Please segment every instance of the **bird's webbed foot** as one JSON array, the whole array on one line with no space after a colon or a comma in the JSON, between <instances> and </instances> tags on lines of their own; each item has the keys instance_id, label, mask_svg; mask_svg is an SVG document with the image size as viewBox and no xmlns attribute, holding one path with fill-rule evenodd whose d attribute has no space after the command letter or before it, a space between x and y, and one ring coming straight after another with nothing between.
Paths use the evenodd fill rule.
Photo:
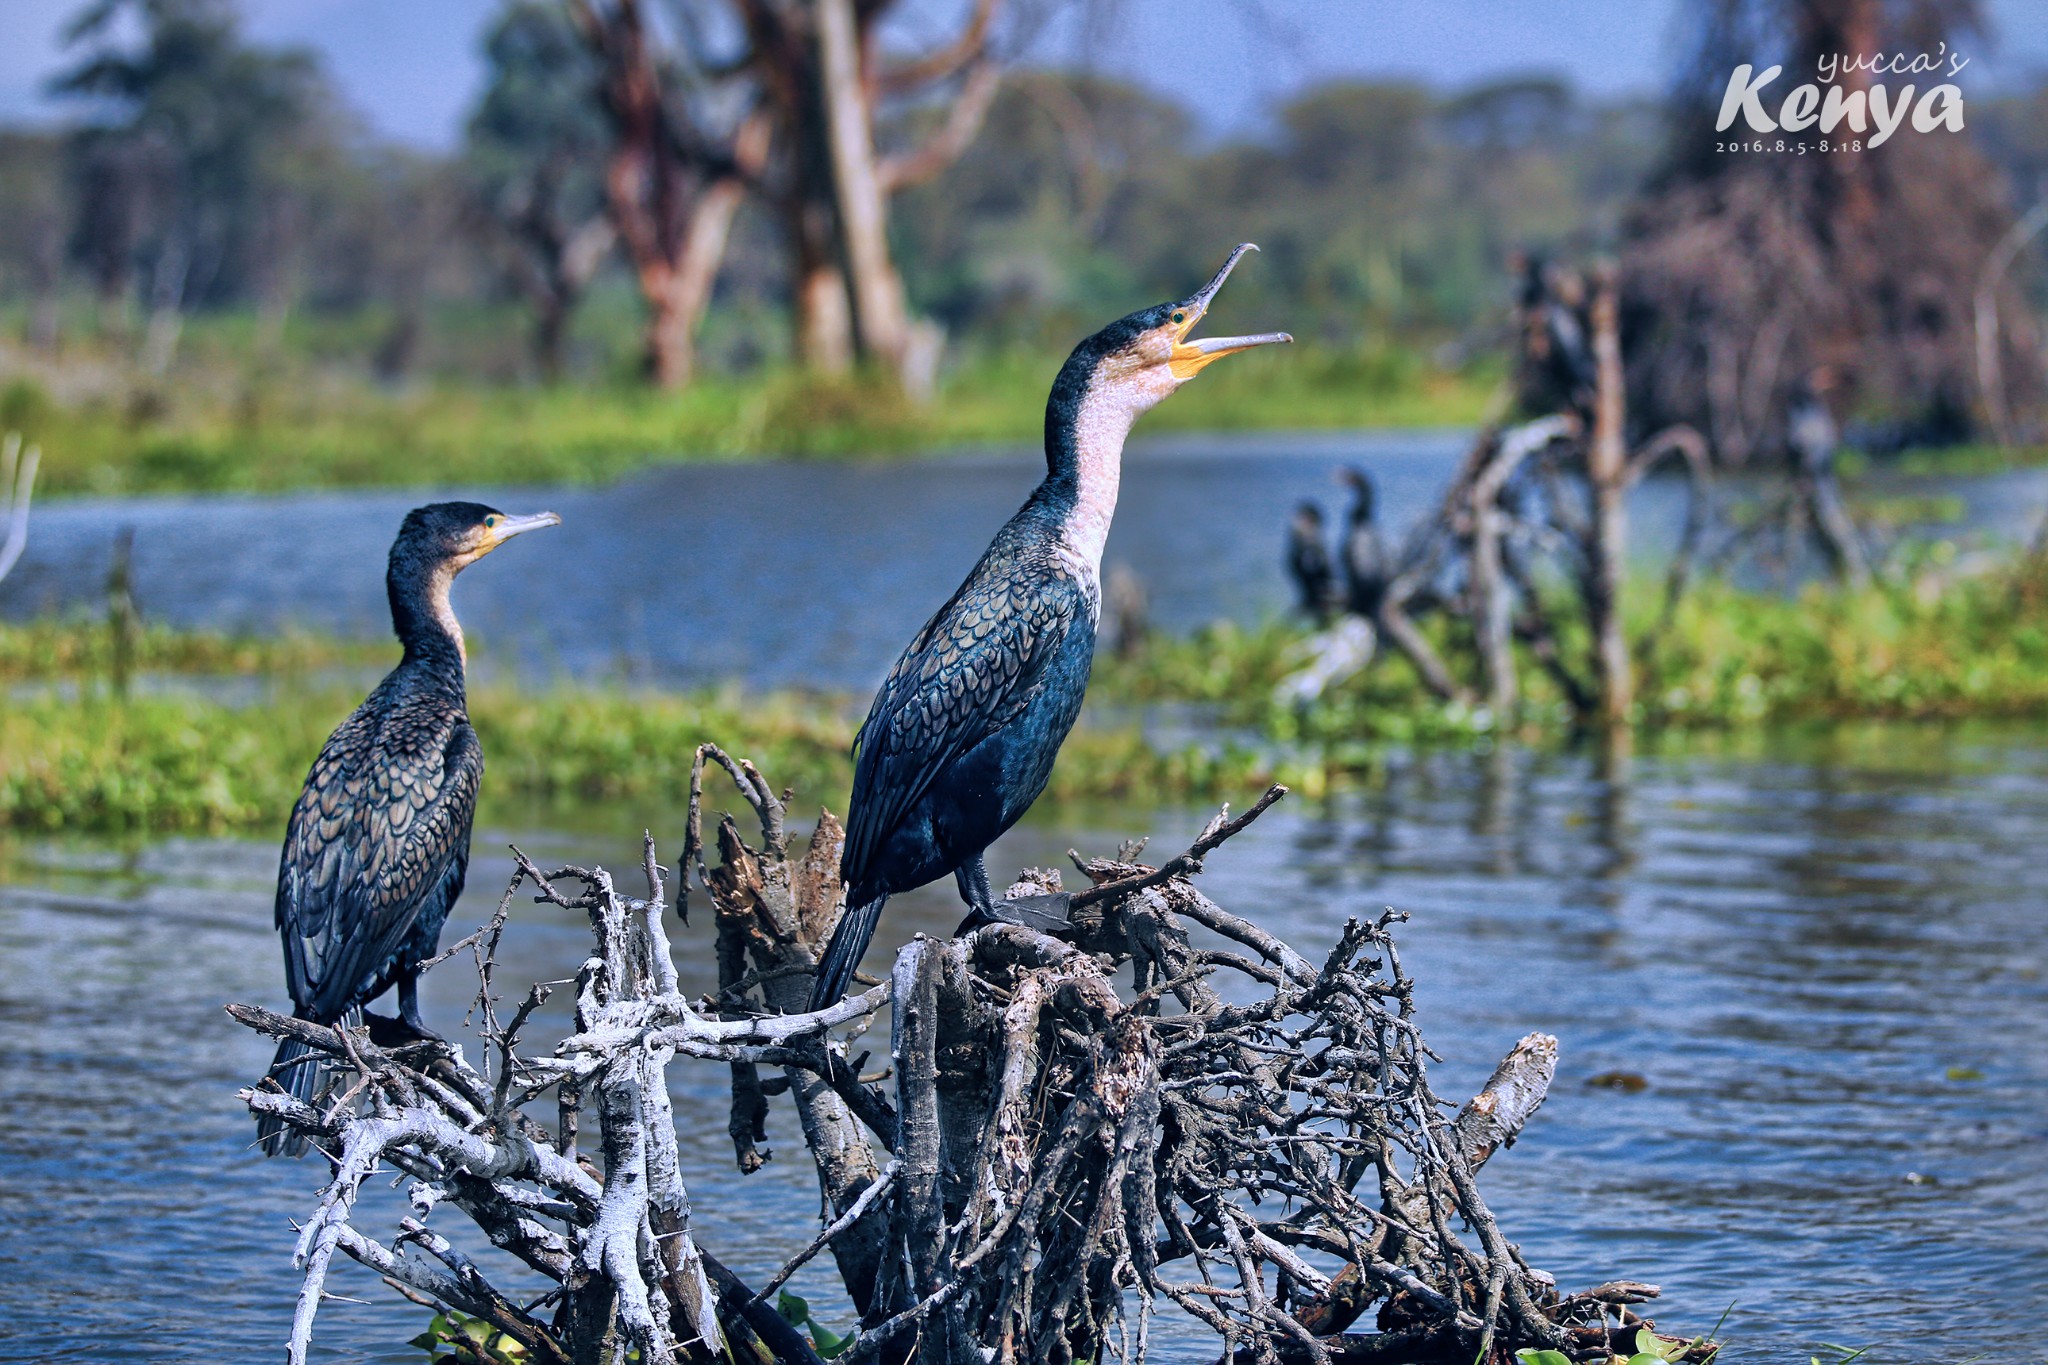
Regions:
<instances>
[{"instance_id":1,"label":"bird's webbed foot","mask_svg":"<svg viewBox=\"0 0 2048 1365\"><path fill-rule=\"evenodd\" d=\"M395 1049L423 1041L445 1041L413 1021L400 1016L379 1015L365 1008L361 1015L371 1043L380 1048Z\"/></svg>"},{"instance_id":2,"label":"bird's webbed foot","mask_svg":"<svg viewBox=\"0 0 2048 1365\"><path fill-rule=\"evenodd\" d=\"M398 992L399 1014L395 1024L404 1034L403 1042L425 1042L449 1045L446 1038L427 1027L420 1013L417 996L417 977L401 979Z\"/></svg>"}]
</instances>

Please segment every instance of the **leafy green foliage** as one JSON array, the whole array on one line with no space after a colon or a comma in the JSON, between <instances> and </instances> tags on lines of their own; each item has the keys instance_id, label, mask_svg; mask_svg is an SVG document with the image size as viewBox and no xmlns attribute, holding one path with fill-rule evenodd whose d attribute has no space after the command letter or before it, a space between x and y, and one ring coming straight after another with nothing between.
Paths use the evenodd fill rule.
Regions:
<instances>
[{"instance_id":1,"label":"leafy green foliage","mask_svg":"<svg viewBox=\"0 0 2048 1365\"><path fill-rule=\"evenodd\" d=\"M522 1343L493 1328L482 1319L451 1310L436 1314L426 1331L408 1343L429 1353L432 1365L525 1365L531 1355Z\"/></svg>"},{"instance_id":2,"label":"leafy green foliage","mask_svg":"<svg viewBox=\"0 0 2048 1365\"><path fill-rule=\"evenodd\" d=\"M807 1300L784 1290L778 1292L777 1311L792 1326L808 1332L814 1349L821 1358L829 1360L840 1356L852 1345L857 1336L857 1331L839 1335L817 1323L813 1317Z\"/></svg>"},{"instance_id":3,"label":"leafy green foliage","mask_svg":"<svg viewBox=\"0 0 2048 1365\"><path fill-rule=\"evenodd\" d=\"M1696 1349L1706 1344L1706 1338L1678 1341L1667 1341L1645 1328L1637 1331L1634 1341L1634 1352L1626 1358L1626 1365L1662 1365L1681 1360ZM1523 1365L1573 1365L1571 1358L1562 1352L1549 1349L1524 1348L1516 1352L1516 1359Z\"/></svg>"}]
</instances>

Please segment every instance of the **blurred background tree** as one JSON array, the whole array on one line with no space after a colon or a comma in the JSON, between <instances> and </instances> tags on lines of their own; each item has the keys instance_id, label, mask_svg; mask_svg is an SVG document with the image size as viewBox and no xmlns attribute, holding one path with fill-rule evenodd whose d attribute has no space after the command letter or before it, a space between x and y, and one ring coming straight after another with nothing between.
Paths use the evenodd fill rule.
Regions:
<instances>
[{"instance_id":1,"label":"blurred background tree","mask_svg":"<svg viewBox=\"0 0 2048 1365\"><path fill-rule=\"evenodd\" d=\"M506 6L484 39L489 81L467 126L464 158L490 220L499 229L505 282L532 309L534 362L539 375L550 382L562 378L567 330L572 314L617 240L607 213L602 169L610 135L598 101L599 68L569 16L557 5L540 0L518 0Z\"/></svg>"},{"instance_id":2,"label":"blurred background tree","mask_svg":"<svg viewBox=\"0 0 2048 1365\"><path fill-rule=\"evenodd\" d=\"M1718 136L1714 126L1732 70L1743 63L1786 71L1765 97L1770 110L1832 54L1945 53L1984 36L1975 0L1703 0L1693 8L1692 54L1675 91L1665 158L1624 229L1632 413L1644 430L1683 420L1708 433L1721 459L1732 464L1787 452L1787 415L1803 387L1835 392L1833 403L1859 415L1881 444L1946 444L2007 426L2009 411L2033 412L2041 397L2041 342L2018 276L2004 280L1996 345L2009 378L1989 407L1977 356L1975 303L1981 272L2015 219L2014 190L2004 170L1971 139L1902 129L1881 146L1805 156L1719 151L1717 145L1754 136L1742 122ZM1943 74L1878 76L1894 99L1949 78ZM1844 64L1839 86L1868 99L1874 76ZM1834 140L1858 136L1844 124Z\"/></svg>"},{"instance_id":3,"label":"blurred background tree","mask_svg":"<svg viewBox=\"0 0 2048 1365\"><path fill-rule=\"evenodd\" d=\"M1233 290L1236 308L1284 320L1308 344L1289 363L1332 392L1408 392L1449 371L1500 372L1514 257L1622 256L1633 428L1693 422L1730 462L1781 452L1789 402L1815 386L1864 447L2031 436L2042 401L2042 252L2008 242L2048 179L2048 96L2039 85L1972 97L1966 134L1898 132L1885 146L1847 157L1716 155L1711 123L1734 65L1784 61L1780 93L1823 52L1988 44L1973 0L1686 0L1686 54L1670 99L1587 96L1559 78L1531 74L1449 91L1397 80L1346 80L1294 92L1257 128L1218 138L1173 99L1106 75L1038 68L1019 58L1051 15L1087 13L1083 0L969 0L930 23L917 45L883 36L896 5L829 0L508 0L479 37L486 78L453 154L402 150L373 138L344 108L312 55L250 43L231 0L93 0L69 24L69 64L52 83L77 112L69 132L0 132L0 365L75 389L94 371L37 362L61 344L96 347L104 386L142 385L163 405L215 390L255 392L248 375L297 365L337 383L608 383L636 372L667 386L788 369L830 376L865 361L920 395L955 374L1055 348L1108 313L1177 293L1234 240L1260 241L1266 259ZM197 317L208 339L176 387L161 381ZM1998 386L1986 397L1983 298Z\"/></svg>"},{"instance_id":4,"label":"blurred background tree","mask_svg":"<svg viewBox=\"0 0 2048 1365\"><path fill-rule=\"evenodd\" d=\"M149 312L141 365L160 375L173 357L187 309L200 304L252 298L278 309L291 286L294 257L304 241L301 195L311 186L301 173L333 100L310 53L258 51L238 41L234 16L221 0L96 0L78 15L65 36L79 63L57 78L54 89L88 103L95 118L74 137L71 153L78 198L74 242L118 324L124 322L134 283ZM139 47L123 43L115 36L126 18L145 34Z\"/></svg>"}]
</instances>

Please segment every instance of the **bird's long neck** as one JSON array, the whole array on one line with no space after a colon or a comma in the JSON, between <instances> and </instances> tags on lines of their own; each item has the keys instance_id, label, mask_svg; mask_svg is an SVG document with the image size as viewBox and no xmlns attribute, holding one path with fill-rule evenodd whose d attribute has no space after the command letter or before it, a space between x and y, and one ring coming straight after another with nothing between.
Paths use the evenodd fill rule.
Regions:
<instances>
[{"instance_id":1,"label":"bird's long neck","mask_svg":"<svg viewBox=\"0 0 2048 1365\"><path fill-rule=\"evenodd\" d=\"M395 633L405 648L404 666L422 670L460 691L464 683L466 652L462 629L450 606L449 593L456 570L449 562L393 557L387 576L387 587Z\"/></svg>"},{"instance_id":2,"label":"bird's long neck","mask_svg":"<svg viewBox=\"0 0 2048 1365\"><path fill-rule=\"evenodd\" d=\"M1062 547L1086 566L1090 580L1097 576L1118 499L1122 450L1135 419L1146 409L1112 386L1089 384L1076 393L1057 383L1047 411L1046 441L1048 472L1038 494L1059 516Z\"/></svg>"}]
</instances>

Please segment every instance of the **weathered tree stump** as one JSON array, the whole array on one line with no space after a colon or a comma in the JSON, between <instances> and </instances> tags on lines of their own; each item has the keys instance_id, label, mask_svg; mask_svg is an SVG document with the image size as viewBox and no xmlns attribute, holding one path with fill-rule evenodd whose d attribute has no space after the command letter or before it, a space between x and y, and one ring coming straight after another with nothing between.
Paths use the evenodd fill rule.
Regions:
<instances>
[{"instance_id":1,"label":"weathered tree stump","mask_svg":"<svg viewBox=\"0 0 2048 1365\"><path fill-rule=\"evenodd\" d=\"M1475 1174L1521 1133L1556 1071L1557 1040L1530 1034L1460 1110L1438 1100L1393 932L1400 913L1349 923L1318 962L1208 899L1193 882L1205 858L1284 794L1276 787L1235 821L1219 815L1188 850L1154 869L1128 847L1114 860L1079 859L1074 932L1067 940L1000 923L945 941L919 936L899 951L890 978L817 1014L796 1013L840 909L838 822L824 812L804 852L792 850L781 801L753 766L702 747L683 858L715 908L720 994L697 1002L681 996L667 934L668 878L647 839L644 898L622 894L604 869L519 867L492 922L448 952L475 958L484 1069L438 1042L396 1048L238 1004L233 1017L271 1036L297 1036L333 1058L335 1087L317 1108L263 1085L242 1093L251 1110L278 1116L334 1157L334 1174L298 1241L304 1280L290 1358L303 1360L333 1252L342 1250L412 1297L477 1316L546 1362L689 1361L815 1362L813 1345L769 1306L796 1268L829 1249L862 1327L844 1362L1069 1362L1146 1359L1165 1313L1208 1333L1225 1359L1262 1362L1503 1361L1530 1345L1601 1360L1644 1325L1626 1307L1658 1292L1626 1281L1565 1297L1508 1242L1476 1189ZM793 1104L829 1210L824 1226L758 1291L744 1284L694 1237L665 1074L678 1058L724 1063L731 1071L729 1126L740 1171L758 1169L769 1104ZM547 991L536 985L507 1019L494 989L495 952L520 889L589 915L596 946L577 974L575 1032L539 1056L521 1036ZM556 1287L522 1308L428 1220L445 1208ZM414 1215L381 1241L350 1222L357 1191L382 1166L410 1176ZM752 808L753 835L721 819L707 866L700 777L707 761L727 770ZM882 1080L860 1076L861 1035L889 1009L890 1063ZM1056 887L1059 874L1033 872L1012 895ZM528 1113L552 1096L552 1131ZM595 1160L577 1145L594 1118Z\"/></svg>"}]
</instances>

